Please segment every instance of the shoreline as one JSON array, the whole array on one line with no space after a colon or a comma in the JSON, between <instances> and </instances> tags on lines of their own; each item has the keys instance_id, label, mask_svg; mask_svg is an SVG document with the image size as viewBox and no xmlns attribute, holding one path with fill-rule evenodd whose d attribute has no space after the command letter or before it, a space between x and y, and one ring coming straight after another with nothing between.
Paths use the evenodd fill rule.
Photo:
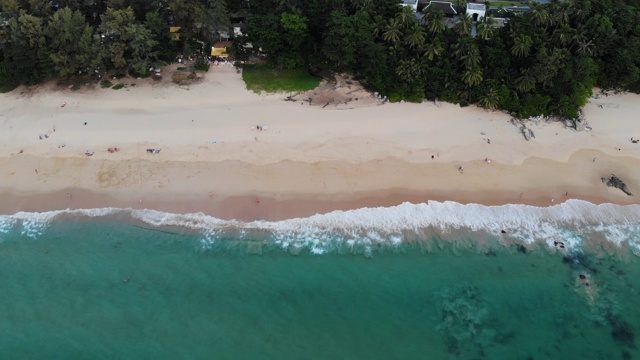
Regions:
<instances>
[{"instance_id":1,"label":"shoreline","mask_svg":"<svg viewBox=\"0 0 640 360\"><path fill-rule=\"evenodd\" d=\"M284 163L261 165L251 165L235 162L203 163L196 170L191 162L181 166L200 173L200 179L194 179L194 188L179 190L183 183L166 190L156 187L155 191L138 192L136 187L107 187L97 191L80 187L67 187L44 192L33 189L19 193L12 189L0 189L0 214L9 215L19 211L38 212L69 209L112 208L150 209L173 213L202 213L226 220L282 220L331 212L337 210L351 210L367 207L387 207L399 205L405 202L418 203L453 201L463 204L475 203L490 206L510 204L522 204L543 207L555 205L570 199L581 199L595 204L610 203L621 205L638 204L634 197L625 195L618 189L606 187L599 178L623 167L640 169L640 160L609 156L584 150L571 156L568 164L536 158L526 160L523 165L487 164L481 161L464 163L465 171L461 174L453 164L409 164L389 159L383 164L376 162L357 164L324 164ZM256 189L269 173L295 174L300 177L310 177L310 181L294 186L279 177L273 178L264 191ZM541 168L556 169L543 179L536 179L538 184L525 182ZM392 173L382 174L377 182L358 183L378 169L386 169ZM223 171L230 173L203 189L201 180ZM70 159L65 162L70 171L55 174L58 179L73 178L75 166L68 166ZM74 176L86 179L85 173L101 172L91 167L85 167L84 172ZM637 171L618 173L623 178L639 176ZM42 179L52 179L44 167ZM91 160L99 168L111 167ZM165 167L178 168L175 163L165 163ZM323 174L322 178L312 179L315 172ZM594 164L590 160L595 153L599 160ZM158 175L147 179L149 184L155 182ZM348 168L352 175L339 175ZM352 190L347 192L335 191L346 187ZM589 178L580 178L586 173L590 173ZM141 184L140 188L149 188L148 184ZM326 168L316 169L323 164ZM315 188L316 192L305 191Z\"/></svg>"},{"instance_id":2,"label":"shoreline","mask_svg":"<svg viewBox=\"0 0 640 360\"><path fill-rule=\"evenodd\" d=\"M629 142L629 137L640 137L640 127L633 121L640 108L636 95L623 94L591 98L583 112L593 131L576 132L557 122L532 122L527 126L535 132L536 138L526 142L507 114L448 104L392 104L324 109L295 101L283 101L285 95L258 95L247 91L240 76L233 68L215 67L201 83L186 88L149 82L121 90L101 89L73 93L68 90L51 91L47 86L22 94L14 92L0 96L0 144L0 213L103 207L146 208L175 213L202 213L224 219L253 220L278 220L356 208L399 205L404 202L424 203L430 200L489 205L518 204L549 206L575 198L595 203L638 204L638 200L602 183L600 177L617 174L635 194L640 180L640 145ZM146 149L162 150L151 155ZM268 129L257 131L256 124ZM106 151L117 146L118 152Z\"/></svg>"}]
</instances>

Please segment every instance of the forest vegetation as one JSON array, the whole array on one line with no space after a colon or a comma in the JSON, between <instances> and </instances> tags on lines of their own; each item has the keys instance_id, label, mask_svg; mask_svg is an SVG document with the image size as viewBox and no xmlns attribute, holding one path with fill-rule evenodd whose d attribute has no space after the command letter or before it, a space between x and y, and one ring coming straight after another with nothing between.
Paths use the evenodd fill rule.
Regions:
<instances>
[{"instance_id":1,"label":"forest vegetation","mask_svg":"<svg viewBox=\"0 0 640 360\"><path fill-rule=\"evenodd\" d=\"M173 61L178 53L190 55L205 49L224 32L230 33L231 15L243 9L248 13L246 35L234 38L233 52L238 60L255 59L259 48L274 68L308 72L317 75L345 72L354 74L367 88L389 97L390 101L434 99L467 105L474 104L490 109L501 109L523 118L540 115L555 115L575 119L595 87L640 92L640 1L554 0L547 4L530 3L528 12L498 14L509 19L503 27L497 27L492 14L476 24L464 14L450 27L443 12L419 8L423 15L418 21L412 8L401 6L397 0L161 0L0 0L5 23L0 38L3 60L0 64L0 85L34 84L49 78L110 72L144 75L151 66ZM181 26L181 41L173 41L168 26ZM452 1L463 10L464 2Z\"/></svg>"}]
</instances>

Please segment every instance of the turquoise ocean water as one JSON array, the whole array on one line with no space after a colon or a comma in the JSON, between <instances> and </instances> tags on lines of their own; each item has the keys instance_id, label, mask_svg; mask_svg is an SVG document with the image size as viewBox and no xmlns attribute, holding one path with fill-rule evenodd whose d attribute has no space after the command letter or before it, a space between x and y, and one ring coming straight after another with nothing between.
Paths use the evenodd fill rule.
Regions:
<instances>
[{"instance_id":1,"label":"turquoise ocean water","mask_svg":"<svg viewBox=\"0 0 640 360\"><path fill-rule=\"evenodd\" d=\"M23 213L0 217L0 359L145 359L149 358L200 359L640 359L640 296L640 206L594 205L577 200L549 208L537 208L521 205L489 207L451 203L407 204L391 208L363 209L278 222L241 222L217 220L200 214L178 215L149 211L108 209L56 212L43 214Z\"/></svg>"}]
</instances>

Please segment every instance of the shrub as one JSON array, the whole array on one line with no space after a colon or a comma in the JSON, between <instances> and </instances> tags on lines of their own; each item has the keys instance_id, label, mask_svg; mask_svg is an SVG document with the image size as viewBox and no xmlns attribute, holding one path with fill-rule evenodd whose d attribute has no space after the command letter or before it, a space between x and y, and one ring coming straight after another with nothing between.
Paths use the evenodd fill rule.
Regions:
<instances>
[{"instance_id":1,"label":"shrub","mask_svg":"<svg viewBox=\"0 0 640 360\"><path fill-rule=\"evenodd\" d=\"M118 84L112 87L113 90L117 90L121 89L125 87L125 85L121 83Z\"/></svg>"},{"instance_id":2,"label":"shrub","mask_svg":"<svg viewBox=\"0 0 640 360\"><path fill-rule=\"evenodd\" d=\"M189 79L189 73L177 72L173 74L172 77L173 82L178 84Z\"/></svg>"},{"instance_id":3,"label":"shrub","mask_svg":"<svg viewBox=\"0 0 640 360\"><path fill-rule=\"evenodd\" d=\"M194 67L196 70L207 71L209 70L210 66L209 62L201 59L199 61L198 59L194 65Z\"/></svg>"},{"instance_id":4,"label":"shrub","mask_svg":"<svg viewBox=\"0 0 640 360\"><path fill-rule=\"evenodd\" d=\"M101 87L104 88L109 88L113 86L113 83L108 80L105 80L101 82Z\"/></svg>"}]
</instances>

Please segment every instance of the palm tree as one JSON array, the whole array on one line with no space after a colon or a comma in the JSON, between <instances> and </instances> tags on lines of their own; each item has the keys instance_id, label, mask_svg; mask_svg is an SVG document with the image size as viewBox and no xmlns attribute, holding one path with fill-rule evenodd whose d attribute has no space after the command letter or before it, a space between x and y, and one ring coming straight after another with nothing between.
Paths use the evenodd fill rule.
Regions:
<instances>
[{"instance_id":1,"label":"palm tree","mask_svg":"<svg viewBox=\"0 0 640 360\"><path fill-rule=\"evenodd\" d=\"M567 2L558 3L556 4L552 2L552 6L551 10L550 21L551 24L556 26L556 28L565 24L569 23L571 15L573 12L571 5Z\"/></svg>"},{"instance_id":2,"label":"palm tree","mask_svg":"<svg viewBox=\"0 0 640 360\"><path fill-rule=\"evenodd\" d=\"M588 17L590 13L592 8L591 1L587 0L573 0L573 4L572 4L574 9L573 16L577 23L581 23Z\"/></svg>"},{"instance_id":3,"label":"palm tree","mask_svg":"<svg viewBox=\"0 0 640 360\"><path fill-rule=\"evenodd\" d=\"M433 61L434 58L440 56L444 50L439 41L436 40L430 43L429 43L424 46L424 55L429 61Z\"/></svg>"},{"instance_id":4,"label":"palm tree","mask_svg":"<svg viewBox=\"0 0 640 360\"><path fill-rule=\"evenodd\" d=\"M473 87L478 85L482 82L483 78L482 70L478 67L474 67L466 71L463 75L462 79L465 84L470 87Z\"/></svg>"},{"instance_id":5,"label":"palm tree","mask_svg":"<svg viewBox=\"0 0 640 360\"><path fill-rule=\"evenodd\" d=\"M481 39L486 40L492 37L493 37L495 30L494 26L496 22L494 18L490 16L486 16L483 20L477 27L477 31L478 37L479 35Z\"/></svg>"},{"instance_id":6,"label":"palm tree","mask_svg":"<svg viewBox=\"0 0 640 360\"><path fill-rule=\"evenodd\" d=\"M473 25L473 21L469 15L465 13L460 17L458 21L454 26L454 30L461 36L466 36L470 34Z\"/></svg>"},{"instance_id":7,"label":"palm tree","mask_svg":"<svg viewBox=\"0 0 640 360\"><path fill-rule=\"evenodd\" d=\"M422 69L420 63L417 62L415 58L410 60L401 60L396 70L396 74L405 82L410 83L415 79L421 77Z\"/></svg>"},{"instance_id":8,"label":"palm tree","mask_svg":"<svg viewBox=\"0 0 640 360\"><path fill-rule=\"evenodd\" d=\"M537 26L543 25L547 25L550 18L548 13L544 6L534 1L530 3L531 10L530 13L534 23Z\"/></svg>"},{"instance_id":9,"label":"palm tree","mask_svg":"<svg viewBox=\"0 0 640 360\"><path fill-rule=\"evenodd\" d=\"M514 40L514 44L511 49L512 54L518 57L525 57L529 55L533 41L529 36L523 34L519 34Z\"/></svg>"},{"instance_id":10,"label":"palm tree","mask_svg":"<svg viewBox=\"0 0 640 360\"><path fill-rule=\"evenodd\" d=\"M371 0L352 0L348 1L350 2L353 8L357 11L363 11L368 12L368 10L373 9L373 1Z\"/></svg>"},{"instance_id":11,"label":"palm tree","mask_svg":"<svg viewBox=\"0 0 640 360\"><path fill-rule=\"evenodd\" d=\"M560 47L564 47L570 42L573 37L575 33L575 29L571 28L568 24L564 24L563 26L555 29L552 35L552 39L555 44Z\"/></svg>"},{"instance_id":12,"label":"palm tree","mask_svg":"<svg viewBox=\"0 0 640 360\"><path fill-rule=\"evenodd\" d=\"M478 66L481 60L480 52L476 44L471 44L465 49L465 53L461 54L460 59L464 64L467 69L473 68Z\"/></svg>"},{"instance_id":13,"label":"palm tree","mask_svg":"<svg viewBox=\"0 0 640 360\"><path fill-rule=\"evenodd\" d=\"M410 48L413 49L417 47L422 47L425 41L425 35L424 37L423 27L417 23L413 23L415 24L410 28L409 28L405 37L405 44L409 45Z\"/></svg>"},{"instance_id":14,"label":"palm tree","mask_svg":"<svg viewBox=\"0 0 640 360\"><path fill-rule=\"evenodd\" d=\"M411 26L415 21L415 14L412 8L408 6L403 6L401 11L396 15L396 19L398 20L402 27L403 28L407 28Z\"/></svg>"},{"instance_id":15,"label":"palm tree","mask_svg":"<svg viewBox=\"0 0 640 360\"><path fill-rule=\"evenodd\" d=\"M395 45L399 43L402 33L401 29L401 25L397 19L391 19L385 30L383 34L383 39L388 42Z\"/></svg>"},{"instance_id":16,"label":"palm tree","mask_svg":"<svg viewBox=\"0 0 640 360\"><path fill-rule=\"evenodd\" d=\"M495 89L491 88L480 97L479 101L478 101L480 105L486 109L493 110L497 109L500 105L499 101L499 97Z\"/></svg>"},{"instance_id":17,"label":"palm tree","mask_svg":"<svg viewBox=\"0 0 640 360\"><path fill-rule=\"evenodd\" d=\"M382 16L378 15L376 15L373 20L375 25L374 27L373 34L376 38L383 34L387 26L386 22Z\"/></svg>"},{"instance_id":18,"label":"palm tree","mask_svg":"<svg viewBox=\"0 0 640 360\"><path fill-rule=\"evenodd\" d=\"M519 77L515 82L517 90L523 93L525 93L534 89L535 87L535 79L534 77L530 75L528 71L525 71L522 76Z\"/></svg>"},{"instance_id":19,"label":"palm tree","mask_svg":"<svg viewBox=\"0 0 640 360\"><path fill-rule=\"evenodd\" d=\"M424 13L424 18L423 16L422 21L426 26L427 30L435 34L443 32L446 29L444 12L436 10L430 10L427 8Z\"/></svg>"},{"instance_id":20,"label":"palm tree","mask_svg":"<svg viewBox=\"0 0 640 360\"><path fill-rule=\"evenodd\" d=\"M577 53L580 55L593 55L593 51L594 45L593 40L579 39L581 40L576 40L577 49Z\"/></svg>"}]
</instances>

